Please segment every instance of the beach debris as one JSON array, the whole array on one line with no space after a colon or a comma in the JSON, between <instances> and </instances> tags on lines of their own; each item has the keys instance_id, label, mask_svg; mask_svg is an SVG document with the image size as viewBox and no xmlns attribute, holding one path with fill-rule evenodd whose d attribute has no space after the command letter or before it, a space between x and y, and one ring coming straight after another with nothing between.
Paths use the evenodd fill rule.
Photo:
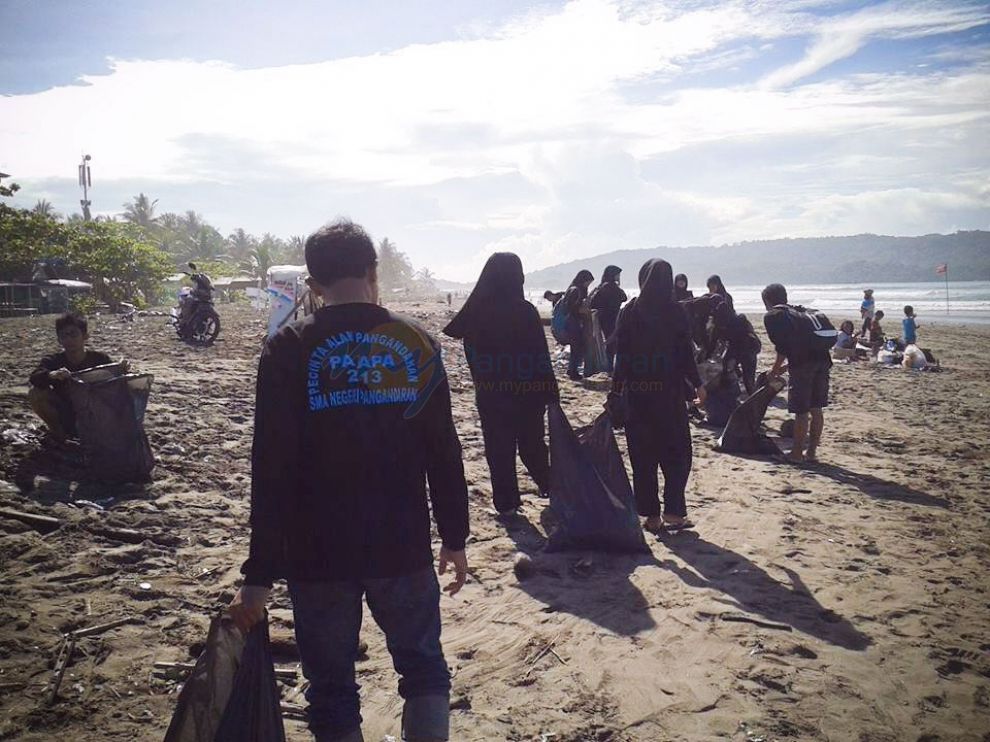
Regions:
<instances>
[{"instance_id":1,"label":"beach debris","mask_svg":"<svg viewBox=\"0 0 990 742\"><path fill-rule=\"evenodd\" d=\"M63 636L54 667L52 679L47 693L46 700L47 705L50 706L55 703L67 667L75 648L76 637L71 634Z\"/></svg>"},{"instance_id":2,"label":"beach debris","mask_svg":"<svg viewBox=\"0 0 990 742\"><path fill-rule=\"evenodd\" d=\"M142 582L137 586L142 590L150 590L152 586L151 583L147 582Z\"/></svg>"},{"instance_id":3,"label":"beach debris","mask_svg":"<svg viewBox=\"0 0 990 742\"><path fill-rule=\"evenodd\" d=\"M280 702L280 710L283 718L299 721L308 721L308 715L305 707L297 704L293 704L285 702Z\"/></svg>"},{"instance_id":4,"label":"beach debris","mask_svg":"<svg viewBox=\"0 0 990 742\"><path fill-rule=\"evenodd\" d=\"M725 621L745 623L750 623L763 628L787 631L793 631L790 625L757 618L740 613L728 612L723 612L717 616Z\"/></svg>"},{"instance_id":5,"label":"beach debris","mask_svg":"<svg viewBox=\"0 0 990 742\"><path fill-rule=\"evenodd\" d=\"M16 520L27 524L42 534L50 533L58 529L63 523L57 518L38 514L19 511L8 508L0 508L0 517Z\"/></svg>"},{"instance_id":6,"label":"beach debris","mask_svg":"<svg viewBox=\"0 0 990 742\"><path fill-rule=\"evenodd\" d=\"M100 634L121 626L133 623L140 623L143 621L139 617L131 616L100 624L85 628L75 630L66 634L76 639Z\"/></svg>"},{"instance_id":7,"label":"beach debris","mask_svg":"<svg viewBox=\"0 0 990 742\"><path fill-rule=\"evenodd\" d=\"M524 676L527 679L535 668L538 661L548 654L553 654L562 664L566 664L566 661L561 658L553 649L560 637L559 635L552 640L528 663L530 667Z\"/></svg>"},{"instance_id":8,"label":"beach debris","mask_svg":"<svg viewBox=\"0 0 990 742\"><path fill-rule=\"evenodd\" d=\"M174 679L178 680L183 678L195 668L195 663L191 662L176 662L156 661L153 665L153 670L158 673L170 679ZM294 680L299 678L296 670L289 668L274 668L276 678L290 679Z\"/></svg>"},{"instance_id":9,"label":"beach debris","mask_svg":"<svg viewBox=\"0 0 990 742\"><path fill-rule=\"evenodd\" d=\"M536 566L531 558L527 555L523 553L517 553L513 563L513 571L516 577L520 582L536 575L537 571Z\"/></svg>"}]
</instances>

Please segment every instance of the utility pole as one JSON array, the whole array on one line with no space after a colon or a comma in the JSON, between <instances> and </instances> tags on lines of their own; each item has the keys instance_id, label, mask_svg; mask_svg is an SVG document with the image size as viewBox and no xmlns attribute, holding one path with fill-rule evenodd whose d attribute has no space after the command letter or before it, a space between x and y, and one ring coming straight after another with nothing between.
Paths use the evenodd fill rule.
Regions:
<instances>
[{"instance_id":1,"label":"utility pole","mask_svg":"<svg viewBox=\"0 0 990 742\"><path fill-rule=\"evenodd\" d=\"M92 185L90 167L88 163L91 159L90 154L85 154L78 168L79 172L79 184L83 190L83 198L80 200L84 221L91 221L91 215L90 208L91 202L88 198L88 190Z\"/></svg>"}]
</instances>

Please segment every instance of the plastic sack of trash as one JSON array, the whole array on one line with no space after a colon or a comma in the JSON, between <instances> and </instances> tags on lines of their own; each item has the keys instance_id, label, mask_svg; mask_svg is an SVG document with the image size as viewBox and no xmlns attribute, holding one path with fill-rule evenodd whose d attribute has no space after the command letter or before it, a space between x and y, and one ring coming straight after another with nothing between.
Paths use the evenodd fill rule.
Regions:
<instances>
[{"instance_id":1,"label":"plastic sack of trash","mask_svg":"<svg viewBox=\"0 0 990 742\"><path fill-rule=\"evenodd\" d=\"M778 377L770 378L761 375L764 383L738 407L732 413L723 431L716 444L716 450L726 453L761 455L779 455L780 450L774 441L770 439L762 429L761 425L769 404L784 387L784 380Z\"/></svg>"},{"instance_id":2,"label":"plastic sack of trash","mask_svg":"<svg viewBox=\"0 0 990 742\"><path fill-rule=\"evenodd\" d=\"M707 398L705 403L706 419L708 423L717 427L725 426L728 422L732 413L739 407L738 397L740 392L738 378L732 372L721 372L705 384Z\"/></svg>"},{"instance_id":3,"label":"plastic sack of trash","mask_svg":"<svg viewBox=\"0 0 990 742\"><path fill-rule=\"evenodd\" d=\"M557 523L549 535L547 550L592 549L623 552L648 551L639 522L634 499L621 454L616 443L608 415L604 412L591 425L574 432L560 405L551 404L548 411L550 439L550 495L551 507Z\"/></svg>"},{"instance_id":4,"label":"plastic sack of trash","mask_svg":"<svg viewBox=\"0 0 990 742\"><path fill-rule=\"evenodd\" d=\"M67 389L76 417L78 433L90 470L99 479L110 482L149 482L155 461L142 424L154 376L147 374L125 374L122 364L117 363L100 366L74 373Z\"/></svg>"},{"instance_id":5,"label":"plastic sack of trash","mask_svg":"<svg viewBox=\"0 0 990 742\"><path fill-rule=\"evenodd\" d=\"M228 617L216 616L211 623L205 648L179 695L177 706L163 742L285 742L285 737L270 645L267 621L263 621L254 626L245 639Z\"/></svg>"}]
</instances>

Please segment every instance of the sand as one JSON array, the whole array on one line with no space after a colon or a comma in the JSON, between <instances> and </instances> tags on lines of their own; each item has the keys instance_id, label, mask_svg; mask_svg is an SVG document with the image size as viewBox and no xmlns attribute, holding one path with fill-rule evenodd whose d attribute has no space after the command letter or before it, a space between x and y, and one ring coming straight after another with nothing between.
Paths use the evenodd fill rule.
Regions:
<instances>
[{"instance_id":1,"label":"sand","mask_svg":"<svg viewBox=\"0 0 990 742\"><path fill-rule=\"evenodd\" d=\"M524 518L508 528L495 521L471 382L460 347L444 340L471 499L470 580L459 596L442 599L445 654L454 673L452 740L493 740L973 740L990 740L990 422L990 329L922 328L922 342L942 358L943 373L919 373L860 364L837 364L820 467L807 468L716 453L712 429L694 426L695 466L687 496L697 530L648 540L652 554L638 557L587 553L544 554L544 503L524 474ZM132 325L107 316L93 319L90 343L156 376L145 425L159 461L152 485L111 489L82 482L68 465L37 452L38 428L25 408L26 378L37 358L53 349L52 317L0 321L0 507L53 515L65 523L47 536L11 518L0 517L0 740L153 740L162 738L176 701L177 682L152 675L154 661L187 661L201 650L212 609L231 598L246 551L254 375L265 324L247 305L222 306L222 341L206 349L183 346L160 317L139 317ZM369 618L362 633L370 648L358 666L368 741L398 734L399 698L382 636ZM129 616L136 622L80 640L53 707L44 700L62 632ZM590 422L601 410L605 383L561 381L563 405L574 425ZM270 611L278 666L297 669L290 602L279 586ZM438 332L449 312L445 305L399 306ZM132 544L93 533L107 527L138 529L148 540ZM281 686L284 702L302 705L302 676ZM520 582L512 567L518 553L530 555L534 572ZM301 722L286 721L289 740L309 739ZM787 413L772 407L769 426L776 429Z\"/></svg>"}]
</instances>

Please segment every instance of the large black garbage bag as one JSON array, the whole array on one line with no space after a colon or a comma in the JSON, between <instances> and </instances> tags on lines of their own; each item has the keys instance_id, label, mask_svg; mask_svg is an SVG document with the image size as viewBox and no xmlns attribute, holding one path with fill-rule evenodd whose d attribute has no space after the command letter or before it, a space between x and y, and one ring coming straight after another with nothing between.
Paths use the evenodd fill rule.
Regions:
<instances>
[{"instance_id":1,"label":"large black garbage bag","mask_svg":"<svg viewBox=\"0 0 990 742\"><path fill-rule=\"evenodd\" d=\"M733 411L723 432L717 442L716 449L722 452L757 455L777 455L781 451L760 427L769 404L784 387L783 379L777 378L765 378L765 383L761 386L737 408Z\"/></svg>"},{"instance_id":2,"label":"large black garbage bag","mask_svg":"<svg viewBox=\"0 0 990 742\"><path fill-rule=\"evenodd\" d=\"M205 648L179 695L177 706L163 742L284 742L285 738L270 646L267 621L260 622L250 631L245 639L228 617L216 616L211 623Z\"/></svg>"},{"instance_id":3,"label":"large black garbage bag","mask_svg":"<svg viewBox=\"0 0 990 742\"><path fill-rule=\"evenodd\" d=\"M93 476L107 482L149 482L155 462L143 426L143 420L154 376L147 374L127 374L120 364L107 364L73 374L67 390L75 413L81 444Z\"/></svg>"},{"instance_id":4,"label":"large black garbage bag","mask_svg":"<svg viewBox=\"0 0 990 742\"><path fill-rule=\"evenodd\" d=\"M548 552L575 549L594 549L623 552L648 551L636 511L635 502L621 455L615 440L608 415L604 412L591 425L574 432L559 404L551 404L548 411L550 439L550 493L551 507L557 523L549 535Z\"/></svg>"}]
</instances>

